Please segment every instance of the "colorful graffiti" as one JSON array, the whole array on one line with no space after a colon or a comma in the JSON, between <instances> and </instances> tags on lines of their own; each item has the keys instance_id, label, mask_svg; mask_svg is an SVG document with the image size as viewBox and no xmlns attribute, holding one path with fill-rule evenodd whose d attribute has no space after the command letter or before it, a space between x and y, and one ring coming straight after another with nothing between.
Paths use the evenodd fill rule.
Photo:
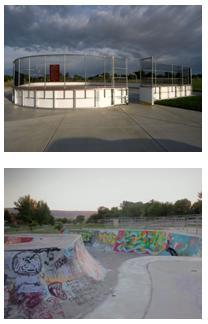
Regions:
<instances>
[{"instance_id":1,"label":"colorful graffiti","mask_svg":"<svg viewBox=\"0 0 208 324\"><path fill-rule=\"evenodd\" d=\"M181 234L173 233L171 235L170 244L178 254L178 255L183 256L201 256L202 241L200 237L195 237Z\"/></svg>"},{"instance_id":2,"label":"colorful graffiti","mask_svg":"<svg viewBox=\"0 0 208 324\"><path fill-rule=\"evenodd\" d=\"M110 246L113 246L115 243L117 235L115 233L111 232L100 232L102 231L96 233L96 235L95 240L96 238L96 243Z\"/></svg>"},{"instance_id":3,"label":"colorful graffiti","mask_svg":"<svg viewBox=\"0 0 208 324\"><path fill-rule=\"evenodd\" d=\"M91 231L81 231L80 233L82 237L83 242L86 244L92 244L93 242L94 237L94 233Z\"/></svg>"},{"instance_id":4,"label":"colorful graffiti","mask_svg":"<svg viewBox=\"0 0 208 324\"><path fill-rule=\"evenodd\" d=\"M112 249L116 252L126 253L149 254L158 255L162 253L166 254L167 239L166 234L165 232L161 231L137 231L123 230L119 230L117 238L115 243Z\"/></svg>"},{"instance_id":5,"label":"colorful graffiti","mask_svg":"<svg viewBox=\"0 0 208 324\"><path fill-rule=\"evenodd\" d=\"M175 233L167 232L158 230L154 231L137 231L123 230L119 230L113 250L118 253L135 253L141 255L166 255L191 256L201 256L201 238L192 236Z\"/></svg>"}]
</instances>

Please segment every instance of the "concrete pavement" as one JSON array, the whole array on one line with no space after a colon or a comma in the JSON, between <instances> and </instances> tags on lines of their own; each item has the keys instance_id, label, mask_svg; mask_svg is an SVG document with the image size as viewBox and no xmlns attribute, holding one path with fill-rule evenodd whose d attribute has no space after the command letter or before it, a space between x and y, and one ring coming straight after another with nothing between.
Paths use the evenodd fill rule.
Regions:
<instances>
[{"instance_id":1,"label":"concrete pavement","mask_svg":"<svg viewBox=\"0 0 208 324\"><path fill-rule=\"evenodd\" d=\"M20 152L35 151L53 151L57 152L61 151L78 152L142 152L147 151L151 152L162 151L201 151L202 135L201 124L202 124L200 112L156 105L153 107L141 104L133 103L126 106L118 106L113 108L95 109L59 110L54 110L23 108L15 106L11 101L11 90L6 90L5 95L5 151L9 152L16 151Z\"/></svg>"},{"instance_id":2,"label":"concrete pavement","mask_svg":"<svg viewBox=\"0 0 208 324\"><path fill-rule=\"evenodd\" d=\"M164 257L158 256L156 257L139 257L125 261L120 268L118 282L117 286L111 296L110 296L92 312L88 314L85 318L114 318L118 319L147 318L166 318L170 319L187 318L202 318L201 265L201 259L190 257Z\"/></svg>"}]
</instances>

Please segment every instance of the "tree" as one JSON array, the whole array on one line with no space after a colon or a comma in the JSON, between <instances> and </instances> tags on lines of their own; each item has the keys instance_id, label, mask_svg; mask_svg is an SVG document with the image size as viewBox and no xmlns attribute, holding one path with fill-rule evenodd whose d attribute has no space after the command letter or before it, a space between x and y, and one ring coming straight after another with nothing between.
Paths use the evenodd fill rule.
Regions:
<instances>
[{"instance_id":1,"label":"tree","mask_svg":"<svg viewBox=\"0 0 208 324\"><path fill-rule=\"evenodd\" d=\"M32 226L47 224L54 225L54 218L51 214L50 210L46 202L42 201L38 201L38 202L31 198L30 195L25 195L27 196L20 197L17 202L14 203L16 211L18 212L17 216L20 223Z\"/></svg>"},{"instance_id":2,"label":"tree","mask_svg":"<svg viewBox=\"0 0 208 324\"><path fill-rule=\"evenodd\" d=\"M200 200L199 199L196 203L195 201L191 207L191 213L194 214L202 214L202 201Z\"/></svg>"},{"instance_id":3,"label":"tree","mask_svg":"<svg viewBox=\"0 0 208 324\"><path fill-rule=\"evenodd\" d=\"M7 224L11 224L11 216L12 216L8 209L5 209L4 212L4 220Z\"/></svg>"},{"instance_id":4,"label":"tree","mask_svg":"<svg viewBox=\"0 0 208 324\"><path fill-rule=\"evenodd\" d=\"M180 199L182 200L177 200L174 205L174 210L175 214L181 215L185 215L190 213L191 211L191 201L187 199Z\"/></svg>"},{"instance_id":5,"label":"tree","mask_svg":"<svg viewBox=\"0 0 208 324\"><path fill-rule=\"evenodd\" d=\"M110 211L110 217L113 218L118 218L121 214L121 212L118 207L112 207Z\"/></svg>"},{"instance_id":6,"label":"tree","mask_svg":"<svg viewBox=\"0 0 208 324\"><path fill-rule=\"evenodd\" d=\"M36 206L35 213L35 221L40 225L46 224L50 224L53 225L54 223L54 219L47 204L43 201L38 201Z\"/></svg>"},{"instance_id":7,"label":"tree","mask_svg":"<svg viewBox=\"0 0 208 324\"><path fill-rule=\"evenodd\" d=\"M83 223L85 220L85 216L82 215L78 215L75 220L76 223Z\"/></svg>"},{"instance_id":8,"label":"tree","mask_svg":"<svg viewBox=\"0 0 208 324\"><path fill-rule=\"evenodd\" d=\"M18 213L18 217L20 221L24 224L31 224L34 219L35 215L35 211L37 204L38 203L29 196L31 195L25 195L27 196L20 197L17 202L14 202L15 208L16 209Z\"/></svg>"}]
</instances>

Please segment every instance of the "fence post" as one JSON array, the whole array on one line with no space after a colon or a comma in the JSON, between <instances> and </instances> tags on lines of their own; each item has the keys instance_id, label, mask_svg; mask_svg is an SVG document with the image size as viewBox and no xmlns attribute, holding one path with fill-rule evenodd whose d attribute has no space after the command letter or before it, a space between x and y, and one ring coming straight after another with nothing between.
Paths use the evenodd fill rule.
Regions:
<instances>
[{"instance_id":1,"label":"fence post","mask_svg":"<svg viewBox=\"0 0 208 324\"><path fill-rule=\"evenodd\" d=\"M153 72L154 68L153 63L153 55L151 58L152 62L152 66L151 71L152 69L151 73L152 71L151 76L151 83L153 88Z\"/></svg>"},{"instance_id":2,"label":"fence post","mask_svg":"<svg viewBox=\"0 0 208 324\"><path fill-rule=\"evenodd\" d=\"M128 88L128 60L126 57L125 61L125 65L126 77L126 88Z\"/></svg>"},{"instance_id":3,"label":"fence post","mask_svg":"<svg viewBox=\"0 0 208 324\"><path fill-rule=\"evenodd\" d=\"M183 84L183 66L182 64L181 69L182 81L182 86Z\"/></svg>"},{"instance_id":4,"label":"fence post","mask_svg":"<svg viewBox=\"0 0 208 324\"><path fill-rule=\"evenodd\" d=\"M105 69L105 55L103 58L103 77L104 83L104 87L106 87L106 82Z\"/></svg>"},{"instance_id":5,"label":"fence post","mask_svg":"<svg viewBox=\"0 0 208 324\"><path fill-rule=\"evenodd\" d=\"M18 61L18 71L19 69L18 78L18 86L20 86L20 58Z\"/></svg>"},{"instance_id":6,"label":"fence post","mask_svg":"<svg viewBox=\"0 0 208 324\"><path fill-rule=\"evenodd\" d=\"M44 56L44 99L45 97L46 83L46 56Z\"/></svg>"},{"instance_id":7,"label":"fence post","mask_svg":"<svg viewBox=\"0 0 208 324\"><path fill-rule=\"evenodd\" d=\"M65 98L65 88L66 84L65 75L65 54L63 55L64 61L64 100Z\"/></svg>"},{"instance_id":8,"label":"fence post","mask_svg":"<svg viewBox=\"0 0 208 324\"><path fill-rule=\"evenodd\" d=\"M112 86L114 89L115 85L115 59L113 55L112 57Z\"/></svg>"},{"instance_id":9,"label":"fence post","mask_svg":"<svg viewBox=\"0 0 208 324\"><path fill-rule=\"evenodd\" d=\"M29 81L29 85L28 98L30 95L30 57L29 55L28 66L28 73Z\"/></svg>"}]
</instances>

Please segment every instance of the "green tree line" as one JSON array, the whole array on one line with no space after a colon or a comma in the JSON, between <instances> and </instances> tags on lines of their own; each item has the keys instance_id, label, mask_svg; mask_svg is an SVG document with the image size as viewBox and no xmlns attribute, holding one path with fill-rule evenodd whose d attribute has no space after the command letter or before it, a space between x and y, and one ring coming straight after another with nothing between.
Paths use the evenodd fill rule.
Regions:
<instances>
[{"instance_id":1,"label":"green tree line","mask_svg":"<svg viewBox=\"0 0 208 324\"><path fill-rule=\"evenodd\" d=\"M162 202L154 200L149 200L151 201L145 203L143 202L137 202L123 201L120 205L120 207L113 207L109 209L103 206L98 208L97 212L88 218L87 223L94 223L102 221L109 218L113 219L123 217L131 218L146 217L160 217L180 215L201 214L202 212L202 206L201 193L199 193L197 201L193 203L189 200L185 198L178 200L174 203L168 202Z\"/></svg>"},{"instance_id":2,"label":"green tree line","mask_svg":"<svg viewBox=\"0 0 208 324\"><path fill-rule=\"evenodd\" d=\"M26 195L26 196L21 197L17 200L19 201L14 202L16 212L12 213L7 208L4 212L4 218L6 223L12 225L23 225L21 224L32 226L48 224L54 225L55 221L54 222L54 218L51 214L50 208L48 207L47 203L41 200L37 201L30 197L30 195Z\"/></svg>"},{"instance_id":3,"label":"green tree line","mask_svg":"<svg viewBox=\"0 0 208 324\"><path fill-rule=\"evenodd\" d=\"M154 200L153 199L145 203L140 201L138 202L124 201L117 207L108 208L103 206L99 207L96 213L92 215L86 220L85 216L79 214L75 219L63 218L56 220L56 223L63 224L81 224L85 222L88 223L98 223L108 219L113 219L125 217L130 218L146 217L148 218L180 215L201 214L202 212L202 194L199 192L197 201L193 203L186 198L178 200L174 203L170 202L162 202ZM25 196L21 197L14 203L16 212L11 212L6 208L4 212L4 217L6 224L13 225L22 225L22 224L31 226L42 225L46 224L49 225L55 225L55 220L51 213L50 209L47 204L47 203L41 200L37 201L30 197L30 194Z\"/></svg>"}]
</instances>

